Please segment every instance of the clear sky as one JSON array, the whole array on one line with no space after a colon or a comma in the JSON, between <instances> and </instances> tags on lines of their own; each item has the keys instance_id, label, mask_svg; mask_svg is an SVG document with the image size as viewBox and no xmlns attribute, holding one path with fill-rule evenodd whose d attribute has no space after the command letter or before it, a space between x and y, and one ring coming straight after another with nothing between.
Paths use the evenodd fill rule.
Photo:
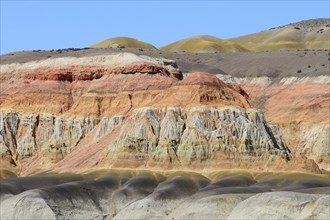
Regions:
<instances>
[{"instance_id":1,"label":"clear sky","mask_svg":"<svg viewBox=\"0 0 330 220\"><path fill-rule=\"evenodd\" d=\"M107 38L118 36L129 36L150 43L156 46L161 46L190 36L206 34L225 39L256 32L274 27L312 18L329 18L329 0L319 1L234 1L100 1L50 1L17 1L1 0L1 54L22 50L43 49L53 49L73 47L85 47Z\"/></svg>"}]
</instances>

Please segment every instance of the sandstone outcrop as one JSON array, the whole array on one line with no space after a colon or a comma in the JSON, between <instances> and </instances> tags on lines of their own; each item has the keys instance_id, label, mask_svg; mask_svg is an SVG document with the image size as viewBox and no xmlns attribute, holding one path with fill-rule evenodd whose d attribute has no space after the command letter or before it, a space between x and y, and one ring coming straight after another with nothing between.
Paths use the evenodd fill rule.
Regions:
<instances>
[{"instance_id":1,"label":"sandstone outcrop","mask_svg":"<svg viewBox=\"0 0 330 220\"><path fill-rule=\"evenodd\" d=\"M98 124L98 119L88 118L78 119L57 117L53 115L44 113L19 113L11 111L4 111L0 113L0 125L1 145L2 151L9 150L15 161L23 158L29 157L40 151L48 151L55 163L62 159L73 150L73 149L82 138Z\"/></svg>"},{"instance_id":2,"label":"sandstone outcrop","mask_svg":"<svg viewBox=\"0 0 330 220\"><path fill-rule=\"evenodd\" d=\"M251 105L264 111L266 119L279 127L284 138L294 157L299 158L299 157L312 159L317 163L320 168L329 171L330 169L329 127L330 107L329 90L330 80L329 76L320 76L318 77L309 77L301 78L295 77L285 78L278 82L273 82L271 78L261 80L256 78L244 79L239 79L241 87L249 94Z\"/></svg>"},{"instance_id":3,"label":"sandstone outcrop","mask_svg":"<svg viewBox=\"0 0 330 220\"><path fill-rule=\"evenodd\" d=\"M252 109L245 111L233 107L220 109L203 107L199 108L194 107L187 109L177 108L155 109L136 109L129 118L126 119L121 128L120 133L111 146L110 151L115 156L119 157L120 161L125 159L132 160L142 160L147 166L149 162L159 161L183 164L190 164L196 162L210 161L218 159L216 153L223 152L230 152L238 158L246 154L246 161L249 157L267 160L271 156L289 159L290 152L286 147L279 133L266 124L262 113Z\"/></svg>"},{"instance_id":4,"label":"sandstone outcrop","mask_svg":"<svg viewBox=\"0 0 330 220\"><path fill-rule=\"evenodd\" d=\"M328 51L307 51L244 53L173 53L155 50L153 46L129 39L109 39L99 45L114 48L94 49L69 49L46 51L24 51L1 56L0 87L0 219L209 219L330 219L330 181L328 173L330 169L330 141L329 57ZM328 20L318 19L282 27L266 33L295 33L303 34L304 40L311 39L311 34L305 34L305 25L312 26L319 22L323 26ZM322 37L328 31L328 27L316 33L322 45L329 40ZM283 46L278 35L274 39L277 49ZM320 48L313 42L299 42L314 48ZM140 49L124 48L118 44L123 43L128 47L141 47ZM215 40L204 36L204 40Z\"/></svg>"},{"instance_id":5,"label":"sandstone outcrop","mask_svg":"<svg viewBox=\"0 0 330 220\"><path fill-rule=\"evenodd\" d=\"M211 67L217 67L226 73L219 73L212 71L222 80L233 85L240 85L249 96L249 101L252 107L262 110L264 112L266 120L270 123L278 126L288 147L291 151L294 158L305 160L307 158L315 161L321 169L330 171L329 136L330 107L329 90L330 83L329 70L329 60L330 56L329 51L316 51L304 50L306 51L284 52L264 52L244 54L244 53L214 55L207 57L198 56L200 63L208 66L196 69L208 69ZM177 59L178 63L193 58L181 56Z\"/></svg>"},{"instance_id":6,"label":"sandstone outcrop","mask_svg":"<svg viewBox=\"0 0 330 220\"><path fill-rule=\"evenodd\" d=\"M88 168L96 166L111 166L115 167L132 166L165 166L173 167L193 165L200 168L206 165L220 167L219 158L242 161L288 161L291 157L290 152L277 129L267 124L262 112L251 108L244 90L238 86L230 86L211 74L202 72L190 73L185 79L174 61L126 53L119 53L104 56L82 57L67 57L20 63L5 64L1 66L0 123L0 144L3 154L10 154L12 163L18 166L22 175L38 169L55 169L64 170Z\"/></svg>"}]
</instances>

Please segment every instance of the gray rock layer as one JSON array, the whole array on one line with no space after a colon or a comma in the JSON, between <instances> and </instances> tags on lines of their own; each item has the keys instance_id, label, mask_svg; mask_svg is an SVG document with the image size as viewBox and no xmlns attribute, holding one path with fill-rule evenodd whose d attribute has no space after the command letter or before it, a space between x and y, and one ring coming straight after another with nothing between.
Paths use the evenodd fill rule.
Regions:
<instances>
[{"instance_id":1,"label":"gray rock layer","mask_svg":"<svg viewBox=\"0 0 330 220\"><path fill-rule=\"evenodd\" d=\"M243 160L248 160L252 157L262 159L290 158L290 152L276 127L268 125L262 113L254 109L245 110L232 107L216 108L203 107L185 108L174 107L170 108L145 108L135 109L131 116L126 118L122 116L106 117L101 119L89 118L72 118L42 114L7 112L0 112L0 147L3 154L6 150L15 160L31 156L41 151L49 152L56 162L62 159L72 151L79 142L83 138L92 130L96 129L94 137L95 141L112 132L117 126L122 124L119 134L109 146L112 159L123 158L145 162L154 161L169 163L175 163L188 164L192 162L201 162L213 159L215 152L230 152L238 156Z\"/></svg>"},{"instance_id":2,"label":"gray rock layer","mask_svg":"<svg viewBox=\"0 0 330 220\"><path fill-rule=\"evenodd\" d=\"M0 147L2 154L5 151L9 152L15 159L31 156L38 152L45 150L52 154L57 155L58 159L61 159L72 151L79 141L98 124L99 120L91 118L84 118L80 119L60 117L49 114L26 113L6 112L0 112Z\"/></svg>"},{"instance_id":3,"label":"gray rock layer","mask_svg":"<svg viewBox=\"0 0 330 220\"><path fill-rule=\"evenodd\" d=\"M0 219L121 219L330 219L329 180L325 177L318 175L296 173L282 174L268 174L254 177L250 174L236 171L226 172L221 171L205 176L197 173L187 172L158 173L149 171L117 170L100 170L84 174L66 175L54 175L38 176L4 180L0 181ZM297 191L305 190L309 193L294 192ZM282 191L290 187L292 191Z\"/></svg>"},{"instance_id":4,"label":"gray rock layer","mask_svg":"<svg viewBox=\"0 0 330 220\"><path fill-rule=\"evenodd\" d=\"M266 193L258 194L240 203L234 208L230 214L227 219L329 219L330 201L330 195L314 195L301 193L291 192L272 192Z\"/></svg>"},{"instance_id":5,"label":"gray rock layer","mask_svg":"<svg viewBox=\"0 0 330 220\"><path fill-rule=\"evenodd\" d=\"M290 153L277 128L268 125L262 113L254 109L243 110L236 108L228 107L219 109L217 108L196 107L187 109L181 108L148 108L136 109L131 116L125 120L122 126L121 131L117 138L110 147L110 152L112 152L114 157L127 158L133 158L146 161L150 160L188 163L196 161L201 162L212 158L217 151L235 152L265 159L280 157L289 159Z\"/></svg>"}]
</instances>

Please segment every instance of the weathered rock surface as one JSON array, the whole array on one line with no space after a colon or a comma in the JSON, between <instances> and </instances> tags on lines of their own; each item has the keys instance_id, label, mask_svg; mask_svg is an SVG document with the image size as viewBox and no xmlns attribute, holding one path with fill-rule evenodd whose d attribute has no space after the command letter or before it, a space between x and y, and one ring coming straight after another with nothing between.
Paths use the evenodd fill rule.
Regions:
<instances>
[{"instance_id":1,"label":"weathered rock surface","mask_svg":"<svg viewBox=\"0 0 330 220\"><path fill-rule=\"evenodd\" d=\"M265 79L258 82L256 79L244 79L244 82L240 84L250 96L252 105L261 109L265 112L265 118L279 127L284 138L294 157L298 157L308 158L314 160L320 168L328 171L330 170L329 129L330 106L329 91L330 80L329 76L318 77L292 78L283 79L279 82L275 83L270 79Z\"/></svg>"},{"instance_id":2,"label":"weathered rock surface","mask_svg":"<svg viewBox=\"0 0 330 220\"><path fill-rule=\"evenodd\" d=\"M264 172L277 170L313 172L320 173L320 169L330 170L329 133L329 74L328 51L308 51L265 53L212 54L170 53L150 50L112 49L69 50L29 52L1 56L0 89L0 141L1 159L0 180L0 219L247 219L283 218L296 219L330 219L329 177L325 175L315 175L299 173L278 173ZM168 170L195 170L201 173L183 172L151 172L143 169ZM261 172L216 171L219 169L248 169ZM110 167L127 169L123 170L98 170ZM34 174L38 175L22 178L14 177ZM135 53L117 53L122 50ZM205 72L216 73L217 77Z\"/></svg>"},{"instance_id":3,"label":"weathered rock surface","mask_svg":"<svg viewBox=\"0 0 330 220\"><path fill-rule=\"evenodd\" d=\"M45 152L44 158L45 156L51 163L55 163L61 160L72 151L79 141L98 124L98 119L92 118L81 118L83 119L65 118L43 113L18 113L10 111L0 113L0 147L3 155L10 154L12 164L18 165L23 158L28 159L39 152Z\"/></svg>"},{"instance_id":4,"label":"weathered rock surface","mask_svg":"<svg viewBox=\"0 0 330 220\"><path fill-rule=\"evenodd\" d=\"M303 193L289 192L271 192L269 193L264 193L255 195L240 203L234 208L230 214L227 219L329 219L330 195L312 195Z\"/></svg>"},{"instance_id":5,"label":"weathered rock surface","mask_svg":"<svg viewBox=\"0 0 330 220\"><path fill-rule=\"evenodd\" d=\"M221 171L207 172L202 174L190 172L158 172L129 170L98 170L81 174L49 174L5 180L0 181L0 197L1 201L0 214L1 219L248 219L282 218L295 219L328 219L330 215L329 192L329 178L324 175L319 175L296 173L264 173L229 171ZM305 190L310 193L298 193L297 190Z\"/></svg>"},{"instance_id":6,"label":"weathered rock surface","mask_svg":"<svg viewBox=\"0 0 330 220\"><path fill-rule=\"evenodd\" d=\"M238 158L246 154L246 159L255 157L261 159L267 160L270 156L289 159L290 154L277 130L274 130L266 124L262 113L252 109L245 111L235 108L224 108L220 109L212 108L192 108L186 109L176 108L154 109L146 108L148 109L136 109L129 118L127 118L121 128L121 132L110 147L110 152L116 156L122 161L123 159L134 160L142 160L147 166L149 162L159 161L175 163L186 165L196 162L208 161L208 163L217 158L217 152L231 152Z\"/></svg>"},{"instance_id":7,"label":"weathered rock surface","mask_svg":"<svg viewBox=\"0 0 330 220\"><path fill-rule=\"evenodd\" d=\"M106 166L121 167L134 166L167 167L172 168L192 165L201 168L206 166L222 167L218 161L222 158L244 162L255 161L289 161L291 156L290 152L277 129L267 124L262 113L250 107L245 91L238 86L230 86L208 73L198 72L190 74L184 78L174 61L126 53L119 53L104 56L56 58L30 62L5 64L1 66L0 121L0 145L2 152L12 164L18 166L22 175L35 172L40 169L75 170Z\"/></svg>"}]
</instances>

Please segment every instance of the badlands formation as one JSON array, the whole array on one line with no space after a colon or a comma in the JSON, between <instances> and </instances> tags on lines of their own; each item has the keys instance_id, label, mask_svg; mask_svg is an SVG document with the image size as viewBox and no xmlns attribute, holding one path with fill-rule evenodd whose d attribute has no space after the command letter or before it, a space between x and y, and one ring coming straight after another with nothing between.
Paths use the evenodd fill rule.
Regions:
<instances>
[{"instance_id":1,"label":"badlands formation","mask_svg":"<svg viewBox=\"0 0 330 220\"><path fill-rule=\"evenodd\" d=\"M266 162L271 167L289 169L289 162L292 156L277 127L267 123L262 112L251 107L247 99L248 95L239 85L229 85L210 73L200 72L189 73L185 78L174 61L129 53L112 53L114 54L85 57L65 57L20 63L3 64L1 70L1 148L6 157L7 161L19 168L20 175L26 175L45 168L65 171L98 167L145 168L185 169L190 168L202 169L231 168L233 160L241 168L263 169Z\"/></svg>"},{"instance_id":2,"label":"badlands formation","mask_svg":"<svg viewBox=\"0 0 330 220\"><path fill-rule=\"evenodd\" d=\"M329 179L325 176L297 173L270 173L223 171L206 172L201 174L192 172L167 172L139 170L99 170L78 174L47 174L3 180L1 182L1 192L0 196L1 204L0 211L1 219L153 219L267 219L329 219Z\"/></svg>"},{"instance_id":3,"label":"badlands formation","mask_svg":"<svg viewBox=\"0 0 330 220\"><path fill-rule=\"evenodd\" d=\"M270 219L330 219L330 185L329 174L330 168L329 133L330 101L329 50L315 51L310 50L266 52L206 53L170 52L144 47L137 41L140 49L124 47L110 43L100 48L16 52L1 56L0 85L0 150L1 154L0 213L1 219ZM203 36L203 40L222 44L215 39ZM132 41L126 38L125 45Z\"/></svg>"},{"instance_id":4,"label":"badlands formation","mask_svg":"<svg viewBox=\"0 0 330 220\"><path fill-rule=\"evenodd\" d=\"M329 219L329 189L330 181L328 175L320 174L329 171L328 142L327 130L329 126L327 117L329 102L327 95L329 80L317 63L327 59L328 53L306 54L303 58L295 53L286 53L292 60L293 65L301 66L299 59L306 59L321 70L317 73L303 69L302 77L296 77L281 64L276 77L262 65L264 76L249 75L255 65L266 54L255 54L246 58L246 53L228 54L215 54L163 53L134 49L97 49L23 52L2 56L1 73L0 120L1 174L0 213L1 219L266 219ZM215 61L233 75L228 74L211 63ZM238 64L245 63L246 72L244 77ZM270 60L283 62L276 52ZM317 111L308 106L319 103ZM316 117L308 120L304 117Z\"/></svg>"}]
</instances>

